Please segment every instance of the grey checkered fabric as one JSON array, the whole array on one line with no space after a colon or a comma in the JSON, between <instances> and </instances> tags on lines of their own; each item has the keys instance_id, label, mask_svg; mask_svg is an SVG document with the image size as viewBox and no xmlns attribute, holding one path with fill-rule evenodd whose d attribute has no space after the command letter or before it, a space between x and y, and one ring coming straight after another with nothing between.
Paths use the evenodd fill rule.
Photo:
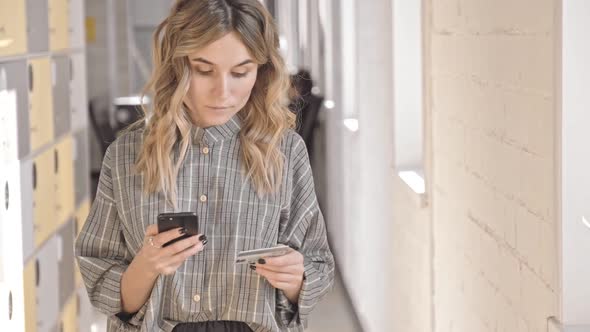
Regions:
<instances>
[{"instance_id":1,"label":"grey checkered fabric","mask_svg":"<svg viewBox=\"0 0 590 332\"><path fill-rule=\"evenodd\" d=\"M280 145L286 161L280 192L259 198L252 183L246 180L241 171L239 132L241 128L241 122L238 114L225 124L202 129L193 127L193 140L178 176L178 209L174 210L161 193L144 195L142 176L134 171L134 163L142 143L143 129L136 129L123 135L110 145L104 158L96 197L87 220L76 241L75 248L78 264L92 304L108 316L108 331L171 331L178 322L191 322L224 320L245 322L253 331L303 331L309 314L317 303L332 287L334 276L334 261L327 240L325 224L316 198L308 154L302 138L293 131L288 131ZM200 232L207 235L209 242L203 251L191 257L172 275L159 277L148 300L138 313L124 319L116 315L121 312L120 289L121 276L141 247L146 227L157 222L158 213L195 211L199 216ZM245 265L236 265L234 261L239 251L274 246L280 243L288 245L302 253L305 258L305 278L298 304L291 304L281 290L276 289Z\"/></svg>"}]
</instances>

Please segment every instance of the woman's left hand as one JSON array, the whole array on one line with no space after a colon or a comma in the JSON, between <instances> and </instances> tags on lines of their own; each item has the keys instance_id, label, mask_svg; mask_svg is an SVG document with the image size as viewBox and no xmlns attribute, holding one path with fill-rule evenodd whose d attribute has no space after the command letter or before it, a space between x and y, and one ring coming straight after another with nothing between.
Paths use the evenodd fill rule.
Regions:
<instances>
[{"instance_id":1,"label":"woman's left hand","mask_svg":"<svg viewBox=\"0 0 590 332\"><path fill-rule=\"evenodd\" d=\"M292 249L286 255L265 258L260 260L254 265L256 273L263 277L275 288L282 290L291 303L297 304L300 291L303 283L304 269L304 256L296 250Z\"/></svg>"}]
</instances>

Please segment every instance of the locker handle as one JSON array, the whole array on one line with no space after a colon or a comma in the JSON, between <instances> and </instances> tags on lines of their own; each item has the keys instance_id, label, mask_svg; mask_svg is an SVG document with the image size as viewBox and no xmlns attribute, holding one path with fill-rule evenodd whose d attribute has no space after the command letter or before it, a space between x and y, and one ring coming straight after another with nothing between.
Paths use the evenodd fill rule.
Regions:
<instances>
[{"instance_id":1,"label":"locker handle","mask_svg":"<svg viewBox=\"0 0 590 332\"><path fill-rule=\"evenodd\" d=\"M73 81L74 77L74 70L73 61L71 57L69 62L70 70L70 81Z\"/></svg>"},{"instance_id":2,"label":"locker handle","mask_svg":"<svg viewBox=\"0 0 590 332\"><path fill-rule=\"evenodd\" d=\"M33 92L34 84L34 77L33 68L31 64L30 63L28 67L29 81L29 91L32 92Z\"/></svg>"},{"instance_id":3,"label":"locker handle","mask_svg":"<svg viewBox=\"0 0 590 332\"><path fill-rule=\"evenodd\" d=\"M54 150L54 171L57 175L59 167L59 162L58 149Z\"/></svg>"},{"instance_id":4,"label":"locker handle","mask_svg":"<svg viewBox=\"0 0 590 332\"><path fill-rule=\"evenodd\" d=\"M13 309L13 300L12 293L13 292L9 291L8 302L8 317L10 321L12 319Z\"/></svg>"},{"instance_id":5,"label":"locker handle","mask_svg":"<svg viewBox=\"0 0 590 332\"><path fill-rule=\"evenodd\" d=\"M40 272L39 261L40 260L36 259L35 264L35 283L37 287L39 286L40 282Z\"/></svg>"},{"instance_id":6,"label":"locker handle","mask_svg":"<svg viewBox=\"0 0 590 332\"><path fill-rule=\"evenodd\" d=\"M9 188L8 183L6 180L5 187L5 209L8 210L9 206Z\"/></svg>"},{"instance_id":7,"label":"locker handle","mask_svg":"<svg viewBox=\"0 0 590 332\"><path fill-rule=\"evenodd\" d=\"M33 180L32 178L33 186L34 191L37 187L37 172L36 163L33 163L32 168L32 173Z\"/></svg>"},{"instance_id":8,"label":"locker handle","mask_svg":"<svg viewBox=\"0 0 590 332\"><path fill-rule=\"evenodd\" d=\"M51 65L51 73L52 83L52 87L55 87L57 83L57 64L55 60L52 60Z\"/></svg>"}]
</instances>

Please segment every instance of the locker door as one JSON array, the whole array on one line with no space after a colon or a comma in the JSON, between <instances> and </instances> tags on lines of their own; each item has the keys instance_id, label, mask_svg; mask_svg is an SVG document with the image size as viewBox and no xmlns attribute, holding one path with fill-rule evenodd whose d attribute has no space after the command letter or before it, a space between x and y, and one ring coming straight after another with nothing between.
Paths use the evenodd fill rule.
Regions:
<instances>
[{"instance_id":1,"label":"locker door","mask_svg":"<svg viewBox=\"0 0 590 332\"><path fill-rule=\"evenodd\" d=\"M31 150L34 151L53 140L54 134L52 85L51 68L51 62L49 58L36 58L29 61L28 75L29 81L30 135L31 145Z\"/></svg>"},{"instance_id":2,"label":"locker door","mask_svg":"<svg viewBox=\"0 0 590 332\"><path fill-rule=\"evenodd\" d=\"M33 178L32 184L33 190L33 218L35 242L35 247L38 247L44 243L54 231L56 227L55 200L55 178L54 174L55 162L53 149L49 149L33 160L32 170Z\"/></svg>"},{"instance_id":3,"label":"locker door","mask_svg":"<svg viewBox=\"0 0 590 332\"><path fill-rule=\"evenodd\" d=\"M17 132L17 95L15 90L4 90L0 89L0 110L3 110L0 113L0 160L5 160L16 159L18 156L18 144L19 144ZM2 80L2 76L4 76L3 68L0 68L0 80Z\"/></svg>"},{"instance_id":4,"label":"locker door","mask_svg":"<svg viewBox=\"0 0 590 332\"><path fill-rule=\"evenodd\" d=\"M71 118L72 116L71 125L74 131L89 127L88 126L87 85L86 74L86 57L84 53L75 53L71 55L71 75L70 88Z\"/></svg>"},{"instance_id":5,"label":"locker door","mask_svg":"<svg viewBox=\"0 0 590 332\"><path fill-rule=\"evenodd\" d=\"M74 149L72 136L68 135L54 148L54 163L53 167L55 176L55 195L56 201L55 210L57 226L55 227L60 227L67 219L71 218L74 212Z\"/></svg>"},{"instance_id":6,"label":"locker door","mask_svg":"<svg viewBox=\"0 0 590 332\"><path fill-rule=\"evenodd\" d=\"M4 150L2 158L6 160L11 159L21 159L30 153L29 113L28 108L28 87L27 64L25 59L20 61L16 61L0 63L0 90L13 91L16 95L15 99L16 105L16 110L14 107L12 97L0 97L5 101L0 101L1 105L0 107L3 111L0 115L4 120L0 120L4 125L0 123L0 150Z\"/></svg>"},{"instance_id":7,"label":"locker door","mask_svg":"<svg viewBox=\"0 0 590 332\"><path fill-rule=\"evenodd\" d=\"M71 115L69 95L70 73L70 62L68 56L55 56L52 60L52 80L53 104L54 138L57 138L69 131L71 126Z\"/></svg>"},{"instance_id":8,"label":"locker door","mask_svg":"<svg viewBox=\"0 0 590 332\"><path fill-rule=\"evenodd\" d=\"M75 206L79 206L84 201L90 197L90 180L89 157L88 132L84 130L75 133L74 166L75 164L74 170Z\"/></svg>"},{"instance_id":9,"label":"locker door","mask_svg":"<svg viewBox=\"0 0 590 332\"><path fill-rule=\"evenodd\" d=\"M26 0L27 14L27 27L28 53L36 53L47 52L49 49L49 28L48 5L47 0Z\"/></svg>"},{"instance_id":10,"label":"locker door","mask_svg":"<svg viewBox=\"0 0 590 332\"><path fill-rule=\"evenodd\" d=\"M35 259L31 259L25 267L23 272L23 283L22 287L24 290L23 297L24 295L24 309L25 331L28 332L33 332L37 331L37 305L36 305L38 276L39 269Z\"/></svg>"},{"instance_id":11,"label":"locker door","mask_svg":"<svg viewBox=\"0 0 590 332\"><path fill-rule=\"evenodd\" d=\"M78 302L77 304L78 299L77 294L73 293L68 300L66 305L63 308L61 316L60 332L78 332L77 325L77 312Z\"/></svg>"},{"instance_id":12,"label":"locker door","mask_svg":"<svg viewBox=\"0 0 590 332\"><path fill-rule=\"evenodd\" d=\"M59 301L59 308L64 308L71 297L74 293L75 285L74 254L73 249L75 232L73 219L66 224L59 230L57 236L59 240L58 242L61 249L58 251L62 254L58 258Z\"/></svg>"},{"instance_id":13,"label":"locker door","mask_svg":"<svg viewBox=\"0 0 590 332\"><path fill-rule=\"evenodd\" d=\"M35 263L38 267L36 282L36 286L37 328L39 332L46 332L50 331L56 326L59 316L60 311L58 305L59 304L58 259L60 247L58 237L52 236L40 250L36 256Z\"/></svg>"},{"instance_id":14,"label":"locker door","mask_svg":"<svg viewBox=\"0 0 590 332\"><path fill-rule=\"evenodd\" d=\"M51 51L55 51L67 49L69 46L69 19L68 10L69 12L68 0L49 0L48 6L49 16L49 43Z\"/></svg>"},{"instance_id":15,"label":"locker door","mask_svg":"<svg viewBox=\"0 0 590 332\"><path fill-rule=\"evenodd\" d=\"M12 261L6 265L5 272L13 269L14 264L22 264L26 257L33 252L33 234L32 211L32 203L31 199L32 193L32 180L31 163L26 160L19 161L15 160L7 162L0 162L2 170L0 174L0 214L4 220L3 229L4 238L0 238L0 254L7 253L4 257L4 262Z\"/></svg>"},{"instance_id":16,"label":"locker door","mask_svg":"<svg viewBox=\"0 0 590 332\"><path fill-rule=\"evenodd\" d=\"M27 53L27 45L25 1L23 0L14 0L12 1L0 1L0 57L3 56L22 54Z\"/></svg>"},{"instance_id":17,"label":"locker door","mask_svg":"<svg viewBox=\"0 0 590 332\"><path fill-rule=\"evenodd\" d=\"M70 0L69 30L69 36L70 48L75 49L79 49L84 48L85 42L85 23L84 0Z\"/></svg>"},{"instance_id":18,"label":"locker door","mask_svg":"<svg viewBox=\"0 0 590 332\"><path fill-rule=\"evenodd\" d=\"M77 237L88 216L90 209L91 204L89 198L82 203L80 205L76 213L75 220L74 219L75 227L75 236ZM81 274L76 263L75 265L75 280L76 288L82 287L83 285L82 281Z\"/></svg>"}]
</instances>

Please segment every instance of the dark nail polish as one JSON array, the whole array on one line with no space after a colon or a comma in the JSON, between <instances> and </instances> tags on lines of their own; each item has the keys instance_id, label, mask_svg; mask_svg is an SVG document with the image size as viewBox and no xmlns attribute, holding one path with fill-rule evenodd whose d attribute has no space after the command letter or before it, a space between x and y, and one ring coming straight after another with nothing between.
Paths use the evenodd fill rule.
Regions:
<instances>
[{"instance_id":1,"label":"dark nail polish","mask_svg":"<svg viewBox=\"0 0 590 332\"><path fill-rule=\"evenodd\" d=\"M186 228L182 227L179 231L180 234L185 235L187 231Z\"/></svg>"},{"instance_id":2,"label":"dark nail polish","mask_svg":"<svg viewBox=\"0 0 590 332\"><path fill-rule=\"evenodd\" d=\"M256 270L256 266L254 265L250 265L249 268L254 271Z\"/></svg>"},{"instance_id":3,"label":"dark nail polish","mask_svg":"<svg viewBox=\"0 0 590 332\"><path fill-rule=\"evenodd\" d=\"M265 259L261 258L258 260L259 265L260 264L265 264L266 263Z\"/></svg>"},{"instance_id":4,"label":"dark nail polish","mask_svg":"<svg viewBox=\"0 0 590 332\"><path fill-rule=\"evenodd\" d=\"M206 239L202 241L202 244L205 245L208 243L208 240Z\"/></svg>"},{"instance_id":5,"label":"dark nail polish","mask_svg":"<svg viewBox=\"0 0 590 332\"><path fill-rule=\"evenodd\" d=\"M205 241L207 240L207 236L203 234L204 235L199 236L199 240L201 241Z\"/></svg>"}]
</instances>

